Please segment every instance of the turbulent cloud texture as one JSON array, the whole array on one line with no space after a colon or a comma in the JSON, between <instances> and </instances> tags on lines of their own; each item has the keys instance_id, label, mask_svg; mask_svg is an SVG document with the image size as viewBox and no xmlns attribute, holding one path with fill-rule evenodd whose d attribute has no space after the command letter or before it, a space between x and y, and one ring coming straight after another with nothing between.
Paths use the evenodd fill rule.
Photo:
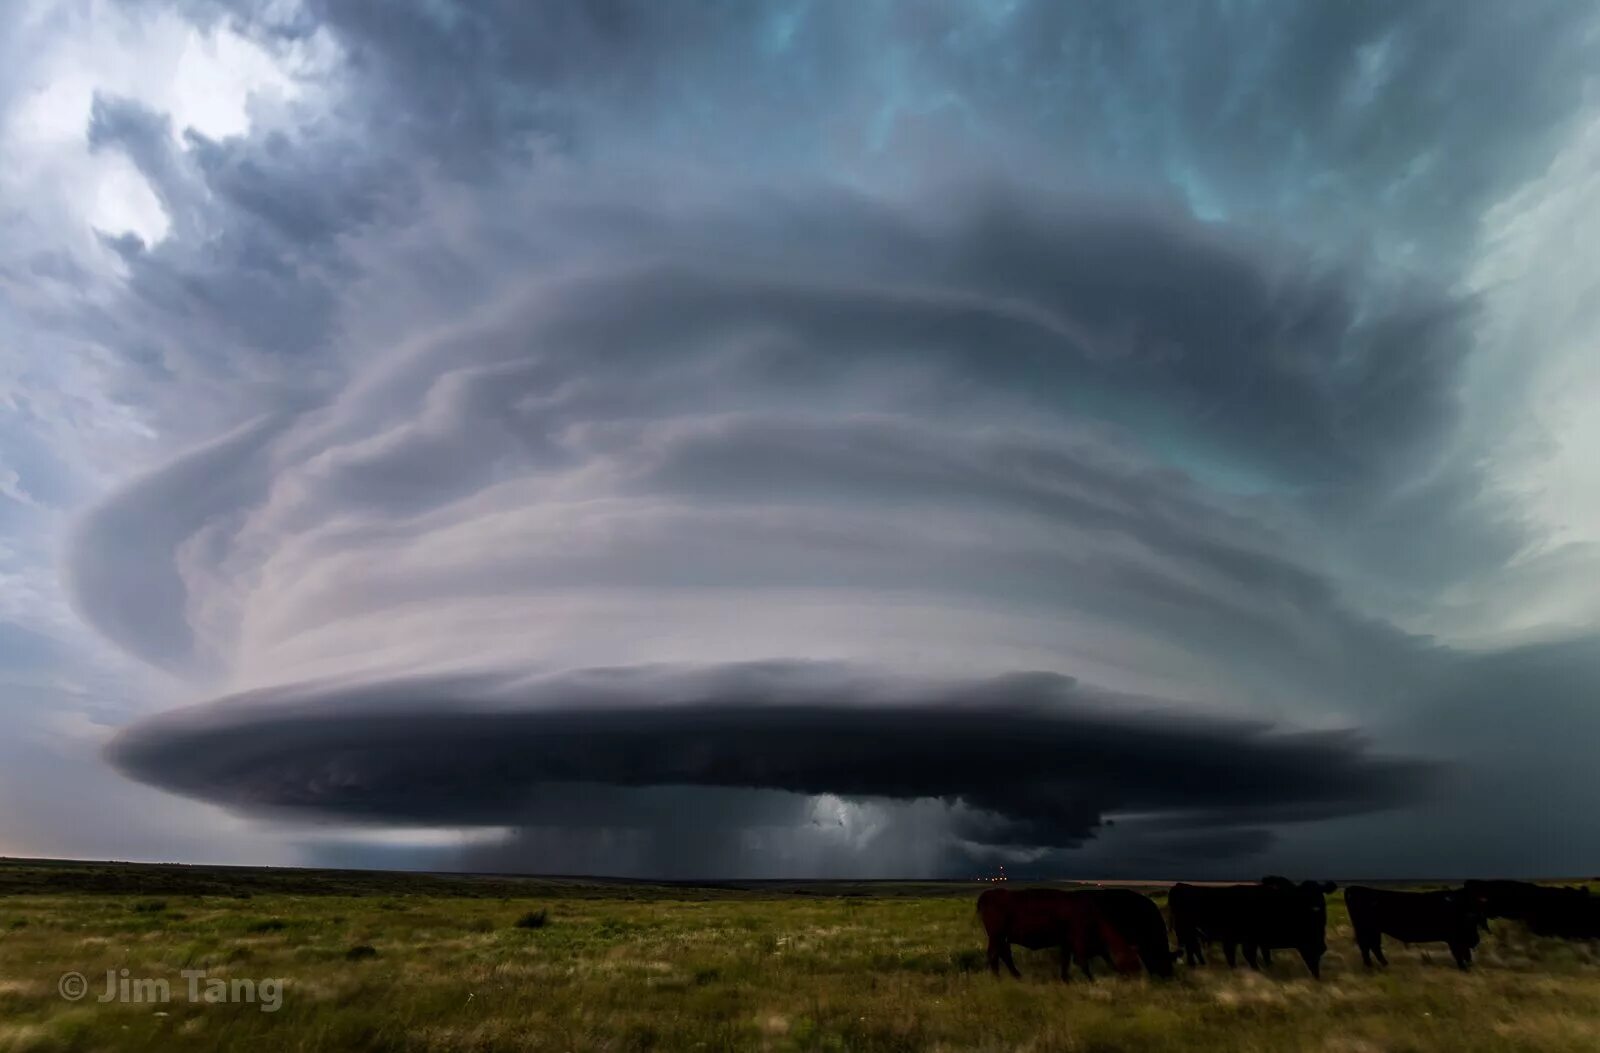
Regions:
<instances>
[{"instance_id":1,"label":"turbulent cloud texture","mask_svg":"<svg viewBox=\"0 0 1600 1053\"><path fill-rule=\"evenodd\" d=\"M1592 449L1581 393L1600 391L1583 309L1600 275L1567 232L1592 211L1596 20L1587 5L1545 2L1463 18L1452 4L715 4L222 2L83 3L27 19L40 44L0 73L0 136L27 163L0 177L26 213L2 215L0 332L15 349L13 470L0 476L8 609L44 608L101 685L126 668L100 642L157 673L96 714L117 771L239 814L343 830L507 827L505 842L419 863L645 873L950 873L996 857L1044 871L1257 873L1270 862L1335 873L1564 866L1575 858L1518 821L1546 790L1584 795L1581 699L1596 685ZM105 19L172 65L169 90L111 60Z\"/></svg>"}]
</instances>

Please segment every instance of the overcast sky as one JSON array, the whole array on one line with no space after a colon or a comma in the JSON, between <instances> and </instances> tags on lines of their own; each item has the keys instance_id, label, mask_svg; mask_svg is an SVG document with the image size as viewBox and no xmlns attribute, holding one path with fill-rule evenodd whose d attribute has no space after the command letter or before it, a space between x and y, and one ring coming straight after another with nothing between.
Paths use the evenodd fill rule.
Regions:
<instances>
[{"instance_id":1,"label":"overcast sky","mask_svg":"<svg viewBox=\"0 0 1600 1053\"><path fill-rule=\"evenodd\" d=\"M21 0L0 44L0 854L700 876L965 875L1006 864L1016 873L1155 877L1565 875L1600 871L1600 29L1593 3L807 2L204 0Z\"/></svg>"}]
</instances>

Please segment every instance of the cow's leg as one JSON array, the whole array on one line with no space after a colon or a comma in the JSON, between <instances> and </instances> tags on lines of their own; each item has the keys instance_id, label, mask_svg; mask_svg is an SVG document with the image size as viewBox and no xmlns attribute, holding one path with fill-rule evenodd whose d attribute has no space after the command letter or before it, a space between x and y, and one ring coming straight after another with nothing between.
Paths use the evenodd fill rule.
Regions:
<instances>
[{"instance_id":1,"label":"cow's leg","mask_svg":"<svg viewBox=\"0 0 1600 1053\"><path fill-rule=\"evenodd\" d=\"M999 954L1001 959L1004 963L1012 976L1017 979L1021 979L1021 975L1015 964L1012 954L1011 946L1009 941L1001 941L999 949Z\"/></svg>"},{"instance_id":2,"label":"cow's leg","mask_svg":"<svg viewBox=\"0 0 1600 1053\"><path fill-rule=\"evenodd\" d=\"M1300 952L1301 956L1313 978L1320 980L1320 963L1323 952L1314 948L1310 949L1301 948Z\"/></svg>"},{"instance_id":3,"label":"cow's leg","mask_svg":"<svg viewBox=\"0 0 1600 1053\"><path fill-rule=\"evenodd\" d=\"M1470 968L1472 957L1472 952L1470 948L1462 944L1451 944L1450 948L1453 956L1458 966L1462 971L1466 971Z\"/></svg>"},{"instance_id":4,"label":"cow's leg","mask_svg":"<svg viewBox=\"0 0 1600 1053\"><path fill-rule=\"evenodd\" d=\"M1060 973L1062 982L1070 982L1070 974L1073 955L1069 942L1063 942L1060 949ZM1088 972L1088 963L1085 959L1083 963L1086 973Z\"/></svg>"},{"instance_id":5,"label":"cow's leg","mask_svg":"<svg viewBox=\"0 0 1600 1053\"><path fill-rule=\"evenodd\" d=\"M1244 957L1249 967L1253 970L1259 969L1257 953L1257 946L1253 943L1246 942L1243 946Z\"/></svg>"},{"instance_id":6,"label":"cow's leg","mask_svg":"<svg viewBox=\"0 0 1600 1053\"><path fill-rule=\"evenodd\" d=\"M1260 949L1261 955L1261 961L1263 966L1270 966L1272 961L1271 956L1271 948L1263 945Z\"/></svg>"},{"instance_id":7,"label":"cow's leg","mask_svg":"<svg viewBox=\"0 0 1600 1053\"><path fill-rule=\"evenodd\" d=\"M1364 928L1356 928L1355 933L1355 939L1360 950L1364 967L1371 968L1373 951L1379 947L1380 935L1369 931Z\"/></svg>"},{"instance_id":8,"label":"cow's leg","mask_svg":"<svg viewBox=\"0 0 1600 1053\"><path fill-rule=\"evenodd\" d=\"M998 977L1001 958L1001 944L997 937L990 935L986 952L988 966L992 974Z\"/></svg>"},{"instance_id":9,"label":"cow's leg","mask_svg":"<svg viewBox=\"0 0 1600 1053\"><path fill-rule=\"evenodd\" d=\"M1086 925L1079 924L1068 938L1068 942L1063 944L1063 979L1067 978L1070 966L1069 947L1076 956L1086 978L1092 982L1094 978L1091 966L1093 958L1102 954L1104 949L1096 945L1095 939L1096 933L1091 933Z\"/></svg>"},{"instance_id":10,"label":"cow's leg","mask_svg":"<svg viewBox=\"0 0 1600 1053\"><path fill-rule=\"evenodd\" d=\"M1372 942L1372 950L1375 957L1382 966L1387 967L1389 963L1387 958L1383 951L1381 933L1373 935Z\"/></svg>"},{"instance_id":11,"label":"cow's leg","mask_svg":"<svg viewBox=\"0 0 1600 1053\"><path fill-rule=\"evenodd\" d=\"M1235 968L1237 961L1237 944L1230 940L1224 942L1224 950L1227 963L1230 969Z\"/></svg>"}]
</instances>

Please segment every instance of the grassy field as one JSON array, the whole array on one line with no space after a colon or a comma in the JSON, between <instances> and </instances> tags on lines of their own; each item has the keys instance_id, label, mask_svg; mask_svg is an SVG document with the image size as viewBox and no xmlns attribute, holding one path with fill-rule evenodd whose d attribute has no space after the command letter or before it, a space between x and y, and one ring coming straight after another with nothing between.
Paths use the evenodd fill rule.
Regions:
<instances>
[{"instance_id":1,"label":"grassy field","mask_svg":"<svg viewBox=\"0 0 1600 1053\"><path fill-rule=\"evenodd\" d=\"M792 883L687 887L576 880L426 876L0 861L0 1050L813 1050L1316 1050L1334 1053L1386 1050L1600 1050L1600 957L1590 945L1535 939L1504 921L1484 940L1474 972L1459 974L1443 947L1391 950L1387 973L1362 970L1339 894L1330 898L1330 952L1320 984L1286 951L1262 974L1219 966L1181 971L1174 982L1118 978L1060 984L1053 953L1018 951L1024 981L993 979L985 970L973 902L979 886L958 884ZM125 968L130 981L166 979L170 1001L100 1001L108 969L119 983ZM283 979L274 1012L259 985L255 1000L205 1001L209 981ZM57 989L68 971L84 975L88 994L70 1002ZM190 1002L188 971L200 998Z\"/></svg>"}]
</instances>

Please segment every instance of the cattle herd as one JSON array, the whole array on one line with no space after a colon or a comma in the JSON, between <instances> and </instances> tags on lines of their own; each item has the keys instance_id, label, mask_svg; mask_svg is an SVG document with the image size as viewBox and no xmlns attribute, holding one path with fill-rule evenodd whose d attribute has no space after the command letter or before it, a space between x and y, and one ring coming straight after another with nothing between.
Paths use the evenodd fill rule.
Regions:
<instances>
[{"instance_id":1,"label":"cattle herd","mask_svg":"<svg viewBox=\"0 0 1600 1053\"><path fill-rule=\"evenodd\" d=\"M1031 949L1060 948L1062 980L1068 980L1073 960L1092 979L1091 962L1100 958L1121 974L1143 971L1169 978L1179 957L1191 966L1204 964L1207 945L1221 944L1227 964L1233 968L1240 950L1250 968L1270 963L1272 950L1296 950L1313 977L1320 978L1321 960L1326 951L1326 897L1335 884L1268 877L1258 883L1222 886L1173 885L1167 901L1177 951L1168 947L1168 923L1155 901L1131 889L991 889L978 896L977 911L988 937L987 962L997 976L1001 964L1020 978L1010 950L1013 943ZM1590 896L1587 888L1554 887L1509 880L1472 881L1460 888L1422 892L1346 886L1344 896L1356 942L1365 966L1388 964L1381 945L1384 935L1407 944L1445 942L1460 969L1466 970L1490 918L1522 921L1534 934L1575 939L1600 939L1600 896Z\"/></svg>"}]
</instances>

